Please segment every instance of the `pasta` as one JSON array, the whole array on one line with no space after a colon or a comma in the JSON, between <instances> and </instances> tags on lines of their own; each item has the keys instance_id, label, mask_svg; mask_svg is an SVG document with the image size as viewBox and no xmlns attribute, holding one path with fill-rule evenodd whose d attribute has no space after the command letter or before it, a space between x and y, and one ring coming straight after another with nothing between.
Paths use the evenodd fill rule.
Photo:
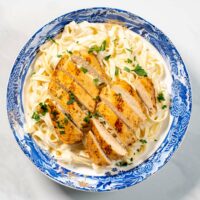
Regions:
<instances>
[{"instance_id":1,"label":"pasta","mask_svg":"<svg viewBox=\"0 0 200 200\"><path fill-rule=\"evenodd\" d=\"M157 112L153 115L147 112L148 117L146 123L136 130L135 134L139 140L135 142L129 151L127 159L138 157L145 152L149 145L152 145L151 141L157 140L162 124L169 115L169 105L170 99L164 79L165 77L165 64L162 58L156 50L144 39L140 36L126 28L116 24L102 23L90 23L86 22L78 23L72 22L66 25L62 33L58 34L55 38L50 38L41 46L32 66L29 76L26 82L26 86L24 95L25 101L26 127L27 131L42 148L50 152L58 162L65 166L69 164L82 164L97 169L98 167L90 161L88 154L84 150L82 144L67 145L62 142L56 134L48 113L41 117L41 123L36 123L32 116L39 103L44 101L49 98L48 88L51 77L60 59L64 56L70 56L73 51L86 51L93 46L102 46L102 41L106 41L106 51L102 51L98 52L97 57L100 63L104 66L106 74L111 78L113 82L120 78L126 81L135 89L134 83L138 78L137 71L132 70L133 66L141 66L147 72L148 76L152 81L156 92L156 97L162 94L163 99L157 101Z\"/></svg>"}]
</instances>

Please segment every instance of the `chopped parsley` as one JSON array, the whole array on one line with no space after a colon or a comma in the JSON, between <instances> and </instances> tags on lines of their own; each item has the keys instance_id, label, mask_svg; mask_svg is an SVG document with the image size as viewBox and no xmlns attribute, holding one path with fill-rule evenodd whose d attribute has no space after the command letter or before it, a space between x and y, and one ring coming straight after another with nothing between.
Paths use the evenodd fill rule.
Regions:
<instances>
[{"instance_id":1,"label":"chopped parsley","mask_svg":"<svg viewBox=\"0 0 200 200\"><path fill-rule=\"evenodd\" d=\"M59 129L64 129L64 126L60 123L62 122L58 121L56 122Z\"/></svg>"},{"instance_id":2,"label":"chopped parsley","mask_svg":"<svg viewBox=\"0 0 200 200\"><path fill-rule=\"evenodd\" d=\"M106 40L104 40L101 45L100 47L100 51L104 51L106 48Z\"/></svg>"},{"instance_id":3,"label":"chopped parsley","mask_svg":"<svg viewBox=\"0 0 200 200\"><path fill-rule=\"evenodd\" d=\"M86 68L82 67L80 69L83 73L87 73L88 71Z\"/></svg>"},{"instance_id":4,"label":"chopped parsley","mask_svg":"<svg viewBox=\"0 0 200 200\"><path fill-rule=\"evenodd\" d=\"M88 52L89 54L94 52L99 53L97 52L104 51L106 48L106 40L104 40L101 45L100 47L96 45L93 46L89 48Z\"/></svg>"},{"instance_id":5,"label":"chopped parsley","mask_svg":"<svg viewBox=\"0 0 200 200\"><path fill-rule=\"evenodd\" d=\"M67 53L72 54L72 51L67 50Z\"/></svg>"},{"instance_id":6,"label":"chopped parsley","mask_svg":"<svg viewBox=\"0 0 200 200\"><path fill-rule=\"evenodd\" d=\"M136 56L134 56L134 61L136 61Z\"/></svg>"},{"instance_id":7,"label":"chopped parsley","mask_svg":"<svg viewBox=\"0 0 200 200\"><path fill-rule=\"evenodd\" d=\"M135 68L136 69L131 70L134 71L137 75L147 77L147 73L138 63Z\"/></svg>"},{"instance_id":8,"label":"chopped parsley","mask_svg":"<svg viewBox=\"0 0 200 200\"><path fill-rule=\"evenodd\" d=\"M100 112L96 112L93 114L92 115L94 118L98 118L102 116L98 113Z\"/></svg>"},{"instance_id":9,"label":"chopped parsley","mask_svg":"<svg viewBox=\"0 0 200 200\"><path fill-rule=\"evenodd\" d=\"M65 132L65 131L59 131L61 135L66 133Z\"/></svg>"},{"instance_id":10,"label":"chopped parsley","mask_svg":"<svg viewBox=\"0 0 200 200\"><path fill-rule=\"evenodd\" d=\"M165 101L165 100L164 96L162 92L160 92L157 97L157 100L160 102Z\"/></svg>"},{"instance_id":11,"label":"chopped parsley","mask_svg":"<svg viewBox=\"0 0 200 200\"><path fill-rule=\"evenodd\" d=\"M69 94L69 98L70 98L67 103L67 105L70 105L74 103L75 101L75 97L73 93L71 91Z\"/></svg>"},{"instance_id":12,"label":"chopped parsley","mask_svg":"<svg viewBox=\"0 0 200 200\"><path fill-rule=\"evenodd\" d=\"M107 55L109 56L105 56L104 58L107 62L111 56L112 55Z\"/></svg>"},{"instance_id":13,"label":"chopped parsley","mask_svg":"<svg viewBox=\"0 0 200 200\"><path fill-rule=\"evenodd\" d=\"M162 108L163 110L167 108L167 105L163 105Z\"/></svg>"},{"instance_id":14,"label":"chopped parsley","mask_svg":"<svg viewBox=\"0 0 200 200\"><path fill-rule=\"evenodd\" d=\"M40 114L39 116L38 112L34 112L32 116L32 120L33 118L37 123L40 119Z\"/></svg>"},{"instance_id":15,"label":"chopped parsley","mask_svg":"<svg viewBox=\"0 0 200 200\"><path fill-rule=\"evenodd\" d=\"M68 118L64 118L64 124L67 124L68 122Z\"/></svg>"},{"instance_id":16,"label":"chopped parsley","mask_svg":"<svg viewBox=\"0 0 200 200\"><path fill-rule=\"evenodd\" d=\"M144 139L140 139L139 141L143 144L146 144L148 142Z\"/></svg>"},{"instance_id":17,"label":"chopped parsley","mask_svg":"<svg viewBox=\"0 0 200 200\"><path fill-rule=\"evenodd\" d=\"M88 111L88 113L84 119L85 122L88 123L90 122L90 118L92 118L92 115L90 111Z\"/></svg>"},{"instance_id":18,"label":"chopped parsley","mask_svg":"<svg viewBox=\"0 0 200 200\"><path fill-rule=\"evenodd\" d=\"M48 111L48 109L47 104L40 102L42 103L39 103L40 108L41 110L41 114L44 116Z\"/></svg>"},{"instance_id":19,"label":"chopped parsley","mask_svg":"<svg viewBox=\"0 0 200 200\"><path fill-rule=\"evenodd\" d=\"M124 161L120 161L116 163L116 166L123 167L125 167L132 164L133 158L130 159L131 162Z\"/></svg>"},{"instance_id":20,"label":"chopped parsley","mask_svg":"<svg viewBox=\"0 0 200 200\"><path fill-rule=\"evenodd\" d=\"M159 140L155 139L153 140L156 142Z\"/></svg>"},{"instance_id":21,"label":"chopped parsley","mask_svg":"<svg viewBox=\"0 0 200 200\"><path fill-rule=\"evenodd\" d=\"M118 76L119 74L119 67L115 67L115 76Z\"/></svg>"},{"instance_id":22,"label":"chopped parsley","mask_svg":"<svg viewBox=\"0 0 200 200\"><path fill-rule=\"evenodd\" d=\"M97 78L93 79L93 81L97 86L99 82L99 80L100 79Z\"/></svg>"},{"instance_id":23,"label":"chopped parsley","mask_svg":"<svg viewBox=\"0 0 200 200\"><path fill-rule=\"evenodd\" d=\"M56 111L52 111L51 114L52 114L55 119L59 113Z\"/></svg>"},{"instance_id":24,"label":"chopped parsley","mask_svg":"<svg viewBox=\"0 0 200 200\"><path fill-rule=\"evenodd\" d=\"M95 46L90 47L88 51L89 55L90 54L94 52L98 52L97 53L100 51L98 46L97 45L93 45Z\"/></svg>"},{"instance_id":25,"label":"chopped parsley","mask_svg":"<svg viewBox=\"0 0 200 200\"><path fill-rule=\"evenodd\" d=\"M59 58L63 56L60 54L57 55L58 59Z\"/></svg>"},{"instance_id":26,"label":"chopped parsley","mask_svg":"<svg viewBox=\"0 0 200 200\"><path fill-rule=\"evenodd\" d=\"M100 98L101 97L97 96L93 99L97 102L101 101L100 100Z\"/></svg>"},{"instance_id":27,"label":"chopped parsley","mask_svg":"<svg viewBox=\"0 0 200 200\"><path fill-rule=\"evenodd\" d=\"M132 49L126 48L126 50L132 53Z\"/></svg>"},{"instance_id":28,"label":"chopped parsley","mask_svg":"<svg viewBox=\"0 0 200 200\"><path fill-rule=\"evenodd\" d=\"M124 69L126 72L130 72L131 71L128 67L124 67Z\"/></svg>"},{"instance_id":29,"label":"chopped parsley","mask_svg":"<svg viewBox=\"0 0 200 200\"><path fill-rule=\"evenodd\" d=\"M132 60L128 58L126 61L127 63L131 64L132 62Z\"/></svg>"},{"instance_id":30,"label":"chopped parsley","mask_svg":"<svg viewBox=\"0 0 200 200\"><path fill-rule=\"evenodd\" d=\"M47 37L47 41L48 40L56 44L59 44L54 40L56 39L50 38L52 37Z\"/></svg>"}]
</instances>

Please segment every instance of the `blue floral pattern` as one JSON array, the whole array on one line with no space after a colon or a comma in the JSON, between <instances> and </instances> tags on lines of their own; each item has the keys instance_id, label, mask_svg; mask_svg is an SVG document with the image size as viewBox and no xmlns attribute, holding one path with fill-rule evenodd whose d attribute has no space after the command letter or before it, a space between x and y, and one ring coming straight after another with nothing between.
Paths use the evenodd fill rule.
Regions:
<instances>
[{"instance_id":1,"label":"blue floral pattern","mask_svg":"<svg viewBox=\"0 0 200 200\"><path fill-rule=\"evenodd\" d=\"M142 181L164 166L178 147L182 140L189 122L192 104L191 95L191 89L188 75L184 64L179 54L174 46L168 38L163 33L150 23L139 17L131 13L117 9L107 8L91 8L76 11L66 14L54 20L43 27L29 40L21 51L15 62L14 66L11 72L7 92L7 109L9 121L17 142L23 151L38 168L46 175L57 182L66 186L81 190L98 192L122 189L136 184ZM53 37L61 31L65 25L72 21L80 22L84 21L95 22L100 22L115 21L121 22L131 30L142 36L150 42L160 53L168 64L169 69L171 73L173 81L172 86L172 94L171 113L173 120L171 127L164 141L154 154L141 164L127 171L118 171L114 168L112 171L116 174L107 173L103 176L87 176L73 172L58 165L54 159L46 152L40 149L28 134L24 132L23 126L24 122L24 114L22 98L22 94L24 82L29 67L35 56L40 45L44 43L47 37Z\"/></svg>"}]
</instances>

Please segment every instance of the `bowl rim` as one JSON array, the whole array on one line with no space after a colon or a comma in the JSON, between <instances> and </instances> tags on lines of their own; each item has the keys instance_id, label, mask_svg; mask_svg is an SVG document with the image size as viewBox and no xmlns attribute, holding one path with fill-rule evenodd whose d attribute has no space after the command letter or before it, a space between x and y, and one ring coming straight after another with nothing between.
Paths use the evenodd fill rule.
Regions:
<instances>
[{"instance_id":1,"label":"bowl rim","mask_svg":"<svg viewBox=\"0 0 200 200\"><path fill-rule=\"evenodd\" d=\"M7 112L9 123L15 138L20 147L26 156L33 162L37 169L38 169L44 174L51 179L60 184L71 188L86 191L95 191L99 192L123 189L141 182L146 179L151 175L153 174L163 167L170 159L182 142L184 137L186 134L186 130L188 126L191 114L192 106L192 96L191 85L188 73L185 65L176 48L167 36L159 29L149 22L142 18L128 11L122 10L117 8L105 7L93 7L89 8L86 8L72 11L64 14L54 19L48 23L47 23L43 26L37 31L35 33L26 43L18 55L11 71L7 87ZM11 118L9 116L9 100L10 84L12 84L12 75L14 72L15 68L18 64L18 62L21 58L27 46L36 36L39 33L47 26L48 26L57 20L70 14L72 15L77 13L80 12L88 11L89 10L92 12L99 10L107 11L108 10L125 14L128 14L129 16L133 16L143 21L152 27L157 31L161 33L167 40L167 41L171 46L175 52L179 57L179 61L180 61L186 76L188 80L187 81L187 89L189 97L189 113L188 111L189 116L187 119L186 124L183 135L179 138L179 142L175 145L175 149L173 150L171 154L168 155L163 163L158 169L153 172L141 177L141 179L136 181L136 182L131 185L129 185L125 183L121 186L117 188L98 189L98 188L93 190L93 189L89 190L84 188L85 187L75 187L74 185L70 185L62 182L49 175L43 171L41 169L31 158L25 151L24 147L19 140L17 136L17 132L15 128L11 122ZM142 166L141 165L147 163L145 162L149 160L149 158L148 158L140 164L133 168L125 172L133 171L136 167ZM160 147L156 148L158 149L149 157L152 157ZM118 174L114 175L112 175L112 177L116 177L120 175ZM169 129L171 129L173 122L172 123ZM31 66L29 65L28 69ZM167 136L170 133L168 132ZM22 88L23 90L23 85ZM94 176L89 176L92 177Z\"/></svg>"}]
</instances>

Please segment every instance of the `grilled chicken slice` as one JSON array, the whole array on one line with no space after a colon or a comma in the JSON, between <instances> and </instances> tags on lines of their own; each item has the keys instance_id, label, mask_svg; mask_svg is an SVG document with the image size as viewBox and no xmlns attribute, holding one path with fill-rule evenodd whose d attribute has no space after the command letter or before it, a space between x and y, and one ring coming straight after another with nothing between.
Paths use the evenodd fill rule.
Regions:
<instances>
[{"instance_id":1,"label":"grilled chicken slice","mask_svg":"<svg viewBox=\"0 0 200 200\"><path fill-rule=\"evenodd\" d=\"M134 85L139 95L147 107L151 115L155 113L156 113L157 109L156 104L156 100L155 91L153 83L151 79L147 77L138 77L134 83Z\"/></svg>"},{"instance_id":2,"label":"grilled chicken slice","mask_svg":"<svg viewBox=\"0 0 200 200\"><path fill-rule=\"evenodd\" d=\"M125 102L120 93L117 93L110 88L108 87L104 87L101 92L100 95L101 100L105 102L104 103L108 105L128 127L135 131L140 125L142 121L141 120L139 116L134 112L127 102Z\"/></svg>"},{"instance_id":3,"label":"grilled chicken slice","mask_svg":"<svg viewBox=\"0 0 200 200\"><path fill-rule=\"evenodd\" d=\"M72 61L76 63L78 65L83 67L87 69L90 75L91 74L97 81L98 79L98 84L100 84L100 85L104 83L109 84L109 82L110 78L107 75L104 70L101 66L97 58L94 54L90 54L84 51L80 52L74 52L74 53L71 58L72 58Z\"/></svg>"},{"instance_id":4,"label":"grilled chicken slice","mask_svg":"<svg viewBox=\"0 0 200 200\"><path fill-rule=\"evenodd\" d=\"M84 118L86 115L86 114L80 107L76 101L75 102L74 96L72 93L68 93L59 86L56 82L52 80L49 85L49 92L52 98L56 100L54 101L57 101L67 114L70 115L74 123L81 129L87 126L87 125L84 120Z\"/></svg>"},{"instance_id":5,"label":"grilled chicken slice","mask_svg":"<svg viewBox=\"0 0 200 200\"><path fill-rule=\"evenodd\" d=\"M97 140L91 131L89 131L85 136L84 140L84 144L85 148L87 151L91 160L93 160L91 161L97 165L102 166L110 165L111 163L111 162L107 157L101 148Z\"/></svg>"},{"instance_id":6,"label":"grilled chicken slice","mask_svg":"<svg viewBox=\"0 0 200 200\"><path fill-rule=\"evenodd\" d=\"M58 70L55 70L52 78L69 92L74 92L72 93L76 96L80 103L84 105L88 110L92 112L94 111L96 102L95 101L80 85L75 82L72 78L62 71Z\"/></svg>"},{"instance_id":7,"label":"grilled chicken slice","mask_svg":"<svg viewBox=\"0 0 200 200\"><path fill-rule=\"evenodd\" d=\"M106 129L97 119L93 118L91 119L92 123L92 130L100 145L104 152L107 156L109 158L112 160L117 160L125 156L127 153L126 149L121 145L117 142L117 141Z\"/></svg>"},{"instance_id":8,"label":"grilled chicken slice","mask_svg":"<svg viewBox=\"0 0 200 200\"><path fill-rule=\"evenodd\" d=\"M125 147L132 145L137 139L135 135L132 130L130 130L124 122L103 102L100 102L97 107L97 112L115 129L117 133L118 138L124 146Z\"/></svg>"},{"instance_id":9,"label":"grilled chicken slice","mask_svg":"<svg viewBox=\"0 0 200 200\"><path fill-rule=\"evenodd\" d=\"M69 75L82 87L87 91L90 96L91 94L91 97L96 98L99 94L99 89L97 83L96 85L92 77L93 76L88 75L88 74L86 71L85 73L78 68L75 63L74 63L67 57L63 57L60 61L57 66L57 69L65 71Z\"/></svg>"},{"instance_id":10,"label":"grilled chicken slice","mask_svg":"<svg viewBox=\"0 0 200 200\"><path fill-rule=\"evenodd\" d=\"M112 88L116 93L120 93L121 94L123 99L126 101L136 114L140 117L142 121L145 121L147 117L146 116L146 109L143 102L140 98L137 93L127 82L123 80L120 80L116 82L112 85Z\"/></svg>"},{"instance_id":11,"label":"grilled chicken slice","mask_svg":"<svg viewBox=\"0 0 200 200\"><path fill-rule=\"evenodd\" d=\"M46 103L48 106L48 111L53 125L56 133L62 142L66 144L73 144L81 141L83 136L83 134L68 118L68 117L63 114L52 101L48 99L46 102Z\"/></svg>"}]
</instances>

